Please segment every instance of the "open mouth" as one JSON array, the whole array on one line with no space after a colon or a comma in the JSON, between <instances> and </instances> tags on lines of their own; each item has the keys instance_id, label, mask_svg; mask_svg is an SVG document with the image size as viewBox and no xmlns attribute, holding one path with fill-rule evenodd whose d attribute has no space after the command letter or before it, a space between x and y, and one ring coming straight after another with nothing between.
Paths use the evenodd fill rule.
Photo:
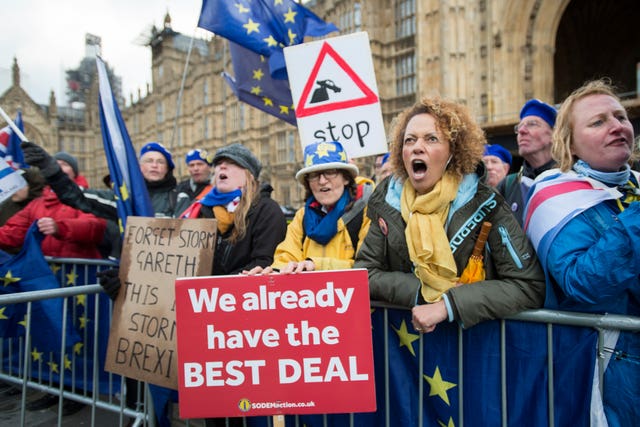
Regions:
<instances>
[{"instance_id":1,"label":"open mouth","mask_svg":"<svg viewBox=\"0 0 640 427\"><path fill-rule=\"evenodd\" d=\"M417 159L411 162L412 171L414 176L417 177L421 177L425 175L427 171L427 165L424 161Z\"/></svg>"},{"instance_id":2,"label":"open mouth","mask_svg":"<svg viewBox=\"0 0 640 427\"><path fill-rule=\"evenodd\" d=\"M227 175L224 173L220 173L219 172L218 177L220 180L224 180L227 179Z\"/></svg>"}]
</instances>

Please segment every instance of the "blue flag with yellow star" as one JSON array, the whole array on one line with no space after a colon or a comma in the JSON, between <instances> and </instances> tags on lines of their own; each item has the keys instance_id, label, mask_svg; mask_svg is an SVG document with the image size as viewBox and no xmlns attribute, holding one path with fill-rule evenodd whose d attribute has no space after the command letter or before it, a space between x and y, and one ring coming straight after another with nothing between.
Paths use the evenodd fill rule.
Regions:
<instances>
[{"instance_id":1,"label":"blue flag with yellow star","mask_svg":"<svg viewBox=\"0 0 640 427\"><path fill-rule=\"evenodd\" d=\"M58 283L42 253L40 245L44 237L34 222L28 231L21 251L13 257L7 257L5 253L0 259L5 259L0 266L0 294L46 290L59 288ZM44 352L57 352L61 350L63 331L62 323L63 317L63 301L59 298L36 301L32 301L31 316L31 326L32 348ZM4 337L24 336L26 329L26 304L13 304L0 307L0 335ZM74 333L72 326L67 323L67 340L65 344L70 349L79 339L78 335Z\"/></svg>"},{"instance_id":2,"label":"blue flag with yellow star","mask_svg":"<svg viewBox=\"0 0 640 427\"><path fill-rule=\"evenodd\" d=\"M241 45L258 54L269 57L271 76L280 79L286 79L286 69L282 49L287 46L295 45L303 42L306 36L317 37L325 35L339 30L334 24L325 22L311 11L300 4L290 0L203 0L198 26L208 30Z\"/></svg>"},{"instance_id":3,"label":"blue flag with yellow star","mask_svg":"<svg viewBox=\"0 0 640 427\"><path fill-rule=\"evenodd\" d=\"M296 122L291 92L288 80L275 80L269 75L267 62L265 57L255 53L233 42L229 42L232 62L234 70L234 78L224 73L225 79L240 101L244 102L295 126Z\"/></svg>"},{"instance_id":4,"label":"blue flag with yellow star","mask_svg":"<svg viewBox=\"0 0 640 427\"><path fill-rule=\"evenodd\" d=\"M372 413L315 415L287 416L286 425L304 425L308 427L384 427L388 426L449 427L464 426L479 427L503 425L503 418L508 426L548 426L550 402L548 364L548 330L546 324L506 320L505 325L505 341L501 342L501 322L497 320L484 322L461 332L455 323L441 322L432 333L420 335L412 326L410 310L388 309L386 317L383 309L374 309L372 313L372 327L375 370L377 411ZM591 386L595 363L597 331L588 328L554 325L552 332L553 394L554 424L558 426L588 426L591 412ZM247 418L250 427L266 427L269 421L263 418ZM503 374L505 385L505 399L501 398ZM505 356L503 373L501 355L503 348Z\"/></svg>"},{"instance_id":5,"label":"blue flag with yellow star","mask_svg":"<svg viewBox=\"0 0 640 427\"><path fill-rule=\"evenodd\" d=\"M121 234L126 226L126 217L131 216L154 216L154 212L148 192L136 155L123 119L111 88L105 64L100 57L96 57L99 83L99 114L104 147L111 180L116 197L117 210Z\"/></svg>"}]
</instances>

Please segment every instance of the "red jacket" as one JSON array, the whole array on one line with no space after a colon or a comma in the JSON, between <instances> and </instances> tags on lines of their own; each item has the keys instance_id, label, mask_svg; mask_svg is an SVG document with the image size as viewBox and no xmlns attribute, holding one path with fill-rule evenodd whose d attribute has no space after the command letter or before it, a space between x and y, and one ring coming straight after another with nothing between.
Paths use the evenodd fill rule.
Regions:
<instances>
[{"instance_id":1,"label":"red jacket","mask_svg":"<svg viewBox=\"0 0 640 427\"><path fill-rule=\"evenodd\" d=\"M79 258L102 258L97 246L101 243L106 229L106 221L91 214L86 213L61 203L54 192L47 186L41 196L33 200L23 209L10 218L0 229L0 248L7 249L22 246L26 233L32 223L42 217L51 217L56 221L58 228L58 234L45 236L42 245L42 251L45 256Z\"/></svg>"}]
</instances>

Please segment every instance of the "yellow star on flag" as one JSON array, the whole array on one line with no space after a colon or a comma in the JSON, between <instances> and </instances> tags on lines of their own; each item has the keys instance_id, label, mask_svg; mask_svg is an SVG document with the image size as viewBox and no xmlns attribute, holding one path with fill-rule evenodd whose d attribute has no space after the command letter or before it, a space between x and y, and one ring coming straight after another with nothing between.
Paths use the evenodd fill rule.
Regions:
<instances>
[{"instance_id":1,"label":"yellow star on flag","mask_svg":"<svg viewBox=\"0 0 640 427\"><path fill-rule=\"evenodd\" d=\"M256 80L260 81L264 75L264 73L262 69L255 69L257 70L253 70L253 79Z\"/></svg>"},{"instance_id":2,"label":"yellow star on flag","mask_svg":"<svg viewBox=\"0 0 640 427\"><path fill-rule=\"evenodd\" d=\"M452 417L450 417L448 423L446 424L443 422L439 420L437 421L440 426L443 427L455 427L455 425L453 421Z\"/></svg>"},{"instance_id":3,"label":"yellow star on flag","mask_svg":"<svg viewBox=\"0 0 640 427\"><path fill-rule=\"evenodd\" d=\"M262 98L265 106L273 106L273 101L270 99L272 98L264 97Z\"/></svg>"},{"instance_id":4,"label":"yellow star on flag","mask_svg":"<svg viewBox=\"0 0 640 427\"><path fill-rule=\"evenodd\" d=\"M242 4L238 3L233 4L237 7L239 13L246 13L250 11L250 9L245 7Z\"/></svg>"},{"instance_id":5,"label":"yellow star on flag","mask_svg":"<svg viewBox=\"0 0 640 427\"><path fill-rule=\"evenodd\" d=\"M57 273L61 268L62 267L58 264L52 264L51 263L50 268L54 274L58 274Z\"/></svg>"},{"instance_id":6,"label":"yellow star on flag","mask_svg":"<svg viewBox=\"0 0 640 427\"><path fill-rule=\"evenodd\" d=\"M59 373L59 368L57 363L53 361L49 361L51 362L47 362L47 364L49 367L51 372L58 373Z\"/></svg>"},{"instance_id":7,"label":"yellow star on flag","mask_svg":"<svg viewBox=\"0 0 640 427\"><path fill-rule=\"evenodd\" d=\"M255 22L250 18L246 25L245 23L243 26L247 31L247 35L251 34L253 32L259 32L259 28L260 24Z\"/></svg>"},{"instance_id":8,"label":"yellow star on flag","mask_svg":"<svg viewBox=\"0 0 640 427\"><path fill-rule=\"evenodd\" d=\"M283 15L285 19L284 21L285 23L288 22L295 23L295 17L297 14L297 12L293 12L291 8L292 7L289 7L288 12L284 14Z\"/></svg>"},{"instance_id":9,"label":"yellow star on flag","mask_svg":"<svg viewBox=\"0 0 640 427\"><path fill-rule=\"evenodd\" d=\"M9 318L5 315L6 306L4 306L0 308L0 320L5 320Z\"/></svg>"},{"instance_id":10,"label":"yellow star on flag","mask_svg":"<svg viewBox=\"0 0 640 427\"><path fill-rule=\"evenodd\" d=\"M72 365L71 361L66 353L64 356L64 369L71 370L71 365Z\"/></svg>"},{"instance_id":11,"label":"yellow star on flag","mask_svg":"<svg viewBox=\"0 0 640 427\"><path fill-rule=\"evenodd\" d=\"M292 32L292 31L290 28L288 31L289 45L294 45L296 40L297 34Z\"/></svg>"},{"instance_id":12,"label":"yellow star on flag","mask_svg":"<svg viewBox=\"0 0 640 427\"><path fill-rule=\"evenodd\" d=\"M67 281L66 284L69 285L75 285L77 278L78 277L74 269L71 273L66 274Z\"/></svg>"},{"instance_id":13,"label":"yellow star on flag","mask_svg":"<svg viewBox=\"0 0 640 427\"><path fill-rule=\"evenodd\" d=\"M87 316L83 316L78 318L79 324L80 329L82 329L86 328L86 326L89 320L85 317Z\"/></svg>"},{"instance_id":14,"label":"yellow star on flag","mask_svg":"<svg viewBox=\"0 0 640 427\"><path fill-rule=\"evenodd\" d=\"M429 396L438 396L448 405L450 405L449 399L447 393L448 390L456 386L456 384L445 381L442 378L438 367L436 367L433 377L430 377L424 374L424 379L429 383L430 387L430 391Z\"/></svg>"},{"instance_id":15,"label":"yellow star on flag","mask_svg":"<svg viewBox=\"0 0 640 427\"><path fill-rule=\"evenodd\" d=\"M261 90L260 86L255 86L251 88L250 92L255 95L258 96L262 93L262 88Z\"/></svg>"},{"instance_id":16,"label":"yellow star on flag","mask_svg":"<svg viewBox=\"0 0 640 427\"><path fill-rule=\"evenodd\" d=\"M11 270L9 270L2 279L5 287L12 283L13 283L17 282L21 280L19 277L13 277Z\"/></svg>"},{"instance_id":17,"label":"yellow star on flag","mask_svg":"<svg viewBox=\"0 0 640 427\"><path fill-rule=\"evenodd\" d=\"M279 4L281 5L283 4L283 0L274 0L274 6Z\"/></svg>"},{"instance_id":18,"label":"yellow star on flag","mask_svg":"<svg viewBox=\"0 0 640 427\"><path fill-rule=\"evenodd\" d=\"M27 320L27 315L25 314L22 321L19 321L18 324L26 328Z\"/></svg>"},{"instance_id":19,"label":"yellow star on flag","mask_svg":"<svg viewBox=\"0 0 640 427\"><path fill-rule=\"evenodd\" d=\"M269 37L263 39L267 44L268 47L274 47L278 45L278 43L272 35L269 35Z\"/></svg>"},{"instance_id":20,"label":"yellow star on flag","mask_svg":"<svg viewBox=\"0 0 640 427\"><path fill-rule=\"evenodd\" d=\"M75 354L80 355L82 351L83 344L82 342L78 342L73 346L73 350Z\"/></svg>"},{"instance_id":21,"label":"yellow star on flag","mask_svg":"<svg viewBox=\"0 0 640 427\"><path fill-rule=\"evenodd\" d=\"M399 329L392 325L392 329L396 332L399 338L400 342L400 347L406 346L410 352L415 358L416 355L413 346L413 341L419 340L420 336L419 334L415 334L409 333L405 320L403 319Z\"/></svg>"},{"instance_id":22,"label":"yellow star on flag","mask_svg":"<svg viewBox=\"0 0 640 427\"><path fill-rule=\"evenodd\" d=\"M36 350L38 349L34 347L31 353L32 359L34 362L37 361L41 361L43 353Z\"/></svg>"},{"instance_id":23,"label":"yellow star on flag","mask_svg":"<svg viewBox=\"0 0 640 427\"><path fill-rule=\"evenodd\" d=\"M82 294L80 295L76 295L76 299L77 305L81 305L86 307L86 294Z\"/></svg>"},{"instance_id":24,"label":"yellow star on flag","mask_svg":"<svg viewBox=\"0 0 640 427\"><path fill-rule=\"evenodd\" d=\"M287 106L281 105L280 108L280 113L283 114L289 114L289 108Z\"/></svg>"},{"instance_id":25,"label":"yellow star on flag","mask_svg":"<svg viewBox=\"0 0 640 427\"><path fill-rule=\"evenodd\" d=\"M123 184L120 188L121 199L124 201L128 200L129 198L128 190L126 184L123 183Z\"/></svg>"}]
</instances>

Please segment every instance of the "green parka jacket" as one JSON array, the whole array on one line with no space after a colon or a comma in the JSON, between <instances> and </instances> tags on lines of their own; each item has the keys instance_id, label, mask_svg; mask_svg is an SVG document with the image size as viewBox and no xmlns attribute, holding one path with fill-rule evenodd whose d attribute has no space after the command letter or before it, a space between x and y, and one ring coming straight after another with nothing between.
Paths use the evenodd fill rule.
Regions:
<instances>
[{"instance_id":1,"label":"green parka jacket","mask_svg":"<svg viewBox=\"0 0 640 427\"><path fill-rule=\"evenodd\" d=\"M491 221L492 226L485 249L484 260L486 280L449 289L446 293L452 309L454 318L465 329L485 320L505 317L527 309L539 308L543 305L545 289L544 274L531 244L501 196L492 189L481 182L476 174L469 174L463 180L451 208L446 231L458 270L458 276L463 271L469 259L483 220ZM391 176L380 183L370 198L368 208L371 225L356 257L354 268L367 268L371 299L409 307L424 302L420 293L421 285L413 270L413 265L409 257L405 235L405 224L400 212L400 197L402 185ZM390 182L392 187L387 198Z\"/></svg>"}]
</instances>

